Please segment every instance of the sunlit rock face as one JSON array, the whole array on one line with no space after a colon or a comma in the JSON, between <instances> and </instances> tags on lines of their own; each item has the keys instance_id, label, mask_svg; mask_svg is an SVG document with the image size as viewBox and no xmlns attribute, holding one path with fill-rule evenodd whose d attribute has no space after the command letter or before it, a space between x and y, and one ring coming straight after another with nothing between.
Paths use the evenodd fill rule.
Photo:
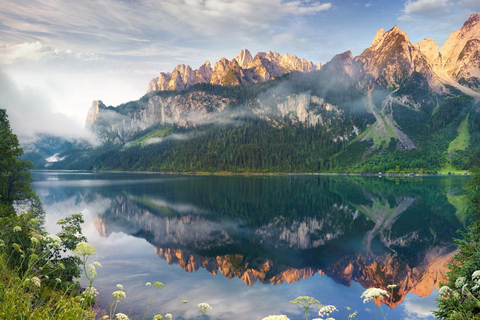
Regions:
<instances>
[{"instance_id":1,"label":"sunlit rock face","mask_svg":"<svg viewBox=\"0 0 480 320\"><path fill-rule=\"evenodd\" d=\"M451 76L461 83L476 89L480 84L480 15L475 13L468 18L461 29L451 33L449 37L442 47L440 51L442 57L443 69Z\"/></svg>"},{"instance_id":2,"label":"sunlit rock face","mask_svg":"<svg viewBox=\"0 0 480 320\"><path fill-rule=\"evenodd\" d=\"M354 59L361 63L364 71L375 79L376 83L388 88L396 88L414 72L420 73L430 82L433 77L433 72L432 67L425 55L411 43L406 33L397 26L386 32L382 28L378 31L370 47Z\"/></svg>"},{"instance_id":3,"label":"sunlit rock face","mask_svg":"<svg viewBox=\"0 0 480 320\"><path fill-rule=\"evenodd\" d=\"M88 109L85 125L86 128L90 128L93 124L99 117L100 112L105 109L106 106L104 105L102 101L98 100L94 100L89 110Z\"/></svg>"},{"instance_id":4,"label":"sunlit rock face","mask_svg":"<svg viewBox=\"0 0 480 320\"><path fill-rule=\"evenodd\" d=\"M436 41L430 38L426 38L419 42L414 44L414 47L418 50L424 54L428 61L432 66L434 70L438 70L442 68L442 57L439 51L439 47Z\"/></svg>"},{"instance_id":5,"label":"sunlit rock face","mask_svg":"<svg viewBox=\"0 0 480 320\"><path fill-rule=\"evenodd\" d=\"M156 254L170 264L178 264L187 272L196 272L202 267L215 276L220 274L229 279L237 278L243 281L246 285L251 286L257 282L276 285L284 283L294 283L312 276L316 274L325 275L349 287L353 281L360 283L365 289L374 287L387 290L391 293L387 286L391 284L398 285L393 291L392 299L376 300L377 304L384 303L393 308L401 304L408 293L413 293L423 298L432 294L434 288L439 289L439 283L446 281L447 264L451 262L455 252L445 248L437 247L432 248L418 265L412 266L405 264L394 254L389 254L373 257L362 255L347 257L323 269L317 269L309 267L303 268L294 268L279 264L269 259L252 259L242 255L230 255L210 257L201 256L186 249L160 248L154 247Z\"/></svg>"},{"instance_id":6,"label":"sunlit rock face","mask_svg":"<svg viewBox=\"0 0 480 320\"><path fill-rule=\"evenodd\" d=\"M321 69L321 64L315 65L314 63L287 53L282 56L279 53L270 51L268 53L262 52L258 53L253 57L247 48L240 51L236 57L230 61L224 57L214 64L213 69L208 61L203 64L199 69L194 70L189 66L179 65L170 73L160 73L159 77L152 79L148 85L147 92L168 90L179 91L186 89L195 84L200 83L208 83L216 85L237 85L248 82L262 82L270 80L287 73L295 71L302 72L309 72Z\"/></svg>"}]
</instances>

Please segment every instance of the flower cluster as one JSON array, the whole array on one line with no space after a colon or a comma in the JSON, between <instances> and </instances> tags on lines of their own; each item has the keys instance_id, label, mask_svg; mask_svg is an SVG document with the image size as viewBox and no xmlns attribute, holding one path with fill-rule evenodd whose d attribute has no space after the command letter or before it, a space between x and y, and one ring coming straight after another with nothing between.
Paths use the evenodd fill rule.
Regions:
<instances>
[{"instance_id":1,"label":"flower cluster","mask_svg":"<svg viewBox=\"0 0 480 320\"><path fill-rule=\"evenodd\" d=\"M473 291L477 291L480 287L480 270L477 270L472 273L472 280L475 284L472 288L471 290Z\"/></svg>"},{"instance_id":2,"label":"flower cluster","mask_svg":"<svg viewBox=\"0 0 480 320\"><path fill-rule=\"evenodd\" d=\"M128 316L122 313L116 313L116 320L129 320Z\"/></svg>"},{"instance_id":3,"label":"flower cluster","mask_svg":"<svg viewBox=\"0 0 480 320\"><path fill-rule=\"evenodd\" d=\"M465 284L466 278L464 277L458 277L455 283L455 287L458 288L460 288L464 286Z\"/></svg>"},{"instance_id":4,"label":"flower cluster","mask_svg":"<svg viewBox=\"0 0 480 320\"><path fill-rule=\"evenodd\" d=\"M387 292L388 291L378 288L370 288L363 292L363 293L360 298L364 298L363 303L366 303L375 299L383 296L387 297L391 297L390 296Z\"/></svg>"},{"instance_id":5,"label":"flower cluster","mask_svg":"<svg viewBox=\"0 0 480 320\"><path fill-rule=\"evenodd\" d=\"M208 311L206 310L212 310L212 307L207 303L200 303L199 302L198 307L202 309L201 310L202 314L204 314Z\"/></svg>"},{"instance_id":6,"label":"flower cluster","mask_svg":"<svg viewBox=\"0 0 480 320\"><path fill-rule=\"evenodd\" d=\"M285 315L270 315L266 317L261 320L291 320Z\"/></svg>"},{"instance_id":7,"label":"flower cluster","mask_svg":"<svg viewBox=\"0 0 480 320\"><path fill-rule=\"evenodd\" d=\"M447 286L442 286L439 290L439 294L441 297L446 298L450 295L451 291L451 289Z\"/></svg>"},{"instance_id":8,"label":"flower cluster","mask_svg":"<svg viewBox=\"0 0 480 320\"><path fill-rule=\"evenodd\" d=\"M295 304L297 304L304 308L308 310L312 304L321 305L319 301L312 297L306 296L300 296L298 297L292 301L290 301L290 303Z\"/></svg>"},{"instance_id":9,"label":"flower cluster","mask_svg":"<svg viewBox=\"0 0 480 320\"><path fill-rule=\"evenodd\" d=\"M57 249L61 247L62 245L62 240L57 235L53 234L50 234L46 235L44 239L45 239L48 245L54 249Z\"/></svg>"},{"instance_id":10,"label":"flower cluster","mask_svg":"<svg viewBox=\"0 0 480 320\"><path fill-rule=\"evenodd\" d=\"M120 291L115 291L112 293L112 297L116 300L120 300L122 298L126 298L126 295L124 291L118 290Z\"/></svg>"},{"instance_id":11,"label":"flower cluster","mask_svg":"<svg viewBox=\"0 0 480 320\"><path fill-rule=\"evenodd\" d=\"M83 293L85 295L90 295L94 297L97 297L99 294L96 288L94 287L88 287L88 289L87 287Z\"/></svg>"},{"instance_id":12,"label":"flower cluster","mask_svg":"<svg viewBox=\"0 0 480 320\"><path fill-rule=\"evenodd\" d=\"M95 248L91 246L86 244L85 242L80 242L72 252L80 256L89 256L94 255L96 254L96 250Z\"/></svg>"},{"instance_id":13,"label":"flower cluster","mask_svg":"<svg viewBox=\"0 0 480 320\"><path fill-rule=\"evenodd\" d=\"M318 314L318 315L322 317L327 316L327 317L333 312L338 311L338 310L335 306L331 305L326 305L328 306L322 306Z\"/></svg>"},{"instance_id":14,"label":"flower cluster","mask_svg":"<svg viewBox=\"0 0 480 320\"><path fill-rule=\"evenodd\" d=\"M41 286L41 280L37 277L33 277L31 278L31 282L32 282L34 286L39 287Z\"/></svg>"}]
</instances>

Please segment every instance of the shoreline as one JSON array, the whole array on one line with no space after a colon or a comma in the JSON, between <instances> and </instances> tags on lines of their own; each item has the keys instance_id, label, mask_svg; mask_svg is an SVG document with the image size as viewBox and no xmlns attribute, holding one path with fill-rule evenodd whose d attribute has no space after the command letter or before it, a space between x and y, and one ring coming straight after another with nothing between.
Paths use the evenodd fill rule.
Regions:
<instances>
[{"instance_id":1,"label":"shoreline","mask_svg":"<svg viewBox=\"0 0 480 320\"><path fill-rule=\"evenodd\" d=\"M350 176L373 177L415 177L438 176L470 176L471 174L469 170L462 171L462 173L437 173L433 174L423 173L327 173L329 172L322 173L312 172L314 173L306 172L291 173L283 172L267 172L263 173L253 172L192 172L170 171L122 171L110 170L104 171L84 170L40 169L32 169L31 172L53 172L92 173L118 173L141 174L155 174L174 175L197 176L294 176L294 175L298 176L302 175L309 176Z\"/></svg>"}]
</instances>

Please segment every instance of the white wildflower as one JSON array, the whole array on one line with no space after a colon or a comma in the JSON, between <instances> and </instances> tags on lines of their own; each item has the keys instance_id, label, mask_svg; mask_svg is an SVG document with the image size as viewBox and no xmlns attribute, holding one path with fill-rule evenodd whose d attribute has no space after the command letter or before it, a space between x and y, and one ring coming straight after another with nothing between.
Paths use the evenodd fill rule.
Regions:
<instances>
[{"instance_id":1,"label":"white wildflower","mask_svg":"<svg viewBox=\"0 0 480 320\"><path fill-rule=\"evenodd\" d=\"M20 226L16 226L13 228L13 232L21 232L22 230Z\"/></svg>"},{"instance_id":2,"label":"white wildflower","mask_svg":"<svg viewBox=\"0 0 480 320\"><path fill-rule=\"evenodd\" d=\"M59 278L55 278L55 281L59 284L63 281Z\"/></svg>"},{"instance_id":3,"label":"white wildflower","mask_svg":"<svg viewBox=\"0 0 480 320\"><path fill-rule=\"evenodd\" d=\"M207 303L200 303L199 302L198 307L202 309L201 310L202 314L204 314L208 311L206 310L212 310L212 307Z\"/></svg>"},{"instance_id":4,"label":"white wildflower","mask_svg":"<svg viewBox=\"0 0 480 320\"><path fill-rule=\"evenodd\" d=\"M165 318L172 320L173 318L172 314L171 313L167 313L166 315L165 313Z\"/></svg>"},{"instance_id":5,"label":"white wildflower","mask_svg":"<svg viewBox=\"0 0 480 320\"><path fill-rule=\"evenodd\" d=\"M88 245L84 242L80 242L72 252L80 256L88 256L95 255L96 253L96 249L92 246Z\"/></svg>"},{"instance_id":6,"label":"white wildflower","mask_svg":"<svg viewBox=\"0 0 480 320\"><path fill-rule=\"evenodd\" d=\"M382 296L389 297L389 295L386 290L385 290L378 288L370 288L363 292L363 293L361 296L361 298L365 298L364 299L363 303L366 303Z\"/></svg>"},{"instance_id":7,"label":"white wildflower","mask_svg":"<svg viewBox=\"0 0 480 320\"><path fill-rule=\"evenodd\" d=\"M458 277L455 283L456 288L460 288L463 287L463 286L465 283L466 278L464 277Z\"/></svg>"},{"instance_id":8,"label":"white wildflower","mask_svg":"<svg viewBox=\"0 0 480 320\"><path fill-rule=\"evenodd\" d=\"M92 263L95 267L102 267L102 265L98 262L96 261Z\"/></svg>"},{"instance_id":9,"label":"white wildflower","mask_svg":"<svg viewBox=\"0 0 480 320\"><path fill-rule=\"evenodd\" d=\"M89 264L88 268L88 272L91 278L93 279L97 274L97 272L94 264Z\"/></svg>"},{"instance_id":10,"label":"white wildflower","mask_svg":"<svg viewBox=\"0 0 480 320\"><path fill-rule=\"evenodd\" d=\"M117 284L116 287L120 290L124 290L124 289L123 285L119 284Z\"/></svg>"},{"instance_id":11,"label":"white wildflower","mask_svg":"<svg viewBox=\"0 0 480 320\"><path fill-rule=\"evenodd\" d=\"M147 286L151 286L152 285L151 282L148 282L144 285Z\"/></svg>"},{"instance_id":12,"label":"white wildflower","mask_svg":"<svg viewBox=\"0 0 480 320\"><path fill-rule=\"evenodd\" d=\"M270 315L266 317L261 320L291 320L285 315Z\"/></svg>"},{"instance_id":13,"label":"white wildflower","mask_svg":"<svg viewBox=\"0 0 480 320\"><path fill-rule=\"evenodd\" d=\"M99 294L96 288L92 286L93 287L86 288L83 294L91 295L92 296L97 297Z\"/></svg>"},{"instance_id":14,"label":"white wildflower","mask_svg":"<svg viewBox=\"0 0 480 320\"><path fill-rule=\"evenodd\" d=\"M392 290L398 286L395 284L390 284L392 285L388 285L387 288Z\"/></svg>"},{"instance_id":15,"label":"white wildflower","mask_svg":"<svg viewBox=\"0 0 480 320\"><path fill-rule=\"evenodd\" d=\"M62 241L57 235L53 234L47 234L49 235L45 236L45 240L54 248L58 248L62 245Z\"/></svg>"},{"instance_id":16,"label":"white wildflower","mask_svg":"<svg viewBox=\"0 0 480 320\"><path fill-rule=\"evenodd\" d=\"M37 277L32 277L31 280L33 284L34 285L38 287L42 286L41 285L41 280Z\"/></svg>"},{"instance_id":17,"label":"white wildflower","mask_svg":"<svg viewBox=\"0 0 480 320\"><path fill-rule=\"evenodd\" d=\"M129 320L128 316L122 313L116 313L116 320Z\"/></svg>"},{"instance_id":18,"label":"white wildflower","mask_svg":"<svg viewBox=\"0 0 480 320\"><path fill-rule=\"evenodd\" d=\"M446 298L444 297L448 297L451 291L451 289L447 286L442 286L439 290L439 294L440 296Z\"/></svg>"},{"instance_id":19,"label":"white wildflower","mask_svg":"<svg viewBox=\"0 0 480 320\"><path fill-rule=\"evenodd\" d=\"M474 281L478 278L480 278L480 270L477 270L473 272L472 275L472 280L474 280Z\"/></svg>"},{"instance_id":20,"label":"white wildflower","mask_svg":"<svg viewBox=\"0 0 480 320\"><path fill-rule=\"evenodd\" d=\"M119 300L121 298L126 298L126 296L125 292L121 291L114 291L112 294L112 296L114 299Z\"/></svg>"},{"instance_id":21,"label":"white wildflower","mask_svg":"<svg viewBox=\"0 0 480 320\"><path fill-rule=\"evenodd\" d=\"M36 246L39 244L39 240L35 237L32 236L30 239L33 245Z\"/></svg>"},{"instance_id":22,"label":"white wildflower","mask_svg":"<svg viewBox=\"0 0 480 320\"><path fill-rule=\"evenodd\" d=\"M331 313L338 310L335 306L331 305L325 305L327 306L322 306L322 307L319 312L318 315L323 317L324 316L326 315L327 316Z\"/></svg>"}]
</instances>

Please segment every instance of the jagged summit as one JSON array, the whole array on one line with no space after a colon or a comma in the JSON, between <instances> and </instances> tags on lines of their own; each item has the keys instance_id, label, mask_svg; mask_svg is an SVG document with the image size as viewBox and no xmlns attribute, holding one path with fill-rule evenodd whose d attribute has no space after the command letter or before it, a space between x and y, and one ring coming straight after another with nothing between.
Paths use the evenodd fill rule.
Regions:
<instances>
[{"instance_id":1,"label":"jagged summit","mask_svg":"<svg viewBox=\"0 0 480 320\"><path fill-rule=\"evenodd\" d=\"M432 65L434 69L440 69L442 65L442 60L441 55L439 51L439 47L437 42L434 40L430 38L426 38L421 41L417 43L414 44L415 48L417 49L424 54L427 59Z\"/></svg>"},{"instance_id":2,"label":"jagged summit","mask_svg":"<svg viewBox=\"0 0 480 320\"><path fill-rule=\"evenodd\" d=\"M245 50L241 50L239 54L234 58L238 63L240 67L244 68L248 68L248 66L252 63L253 59L253 58L249 50L247 49L243 49Z\"/></svg>"},{"instance_id":3,"label":"jagged summit","mask_svg":"<svg viewBox=\"0 0 480 320\"><path fill-rule=\"evenodd\" d=\"M480 14L476 13L472 13L474 14L471 14L464 24L462 28L463 29L467 29L474 28L479 22L480 24Z\"/></svg>"},{"instance_id":4,"label":"jagged summit","mask_svg":"<svg viewBox=\"0 0 480 320\"><path fill-rule=\"evenodd\" d=\"M480 15L474 12L467 20L461 29L451 33L447 40L440 50L442 57L442 66L444 71L450 76L462 84L472 88L476 88L480 86Z\"/></svg>"},{"instance_id":5,"label":"jagged summit","mask_svg":"<svg viewBox=\"0 0 480 320\"><path fill-rule=\"evenodd\" d=\"M398 87L400 83L414 72L419 72L428 79L432 79L432 68L424 54L413 45L404 31L396 25L385 33L382 28L378 31L370 47L363 51L362 54L356 57L355 61L361 63L361 68L367 74L373 77L377 83L389 88L394 87Z\"/></svg>"},{"instance_id":6,"label":"jagged summit","mask_svg":"<svg viewBox=\"0 0 480 320\"><path fill-rule=\"evenodd\" d=\"M378 30L371 45L371 47L373 47L377 45L381 40L385 33L385 30L382 28Z\"/></svg>"},{"instance_id":7,"label":"jagged summit","mask_svg":"<svg viewBox=\"0 0 480 320\"><path fill-rule=\"evenodd\" d=\"M159 77L152 79L147 88L147 92L169 90L178 91L183 90L197 83L209 83L219 85L236 85L247 82L263 82L277 77L283 74L295 71L302 72L308 72L321 69L321 64L316 65L309 61L303 58L299 59L297 56L286 53L283 56L276 52L271 51L258 53L253 57L248 49L242 49L236 57L230 61L224 57L214 64L213 69L208 61L203 64L199 69L193 70L190 66L180 65L175 68L172 72L168 73L161 72Z\"/></svg>"}]
</instances>

